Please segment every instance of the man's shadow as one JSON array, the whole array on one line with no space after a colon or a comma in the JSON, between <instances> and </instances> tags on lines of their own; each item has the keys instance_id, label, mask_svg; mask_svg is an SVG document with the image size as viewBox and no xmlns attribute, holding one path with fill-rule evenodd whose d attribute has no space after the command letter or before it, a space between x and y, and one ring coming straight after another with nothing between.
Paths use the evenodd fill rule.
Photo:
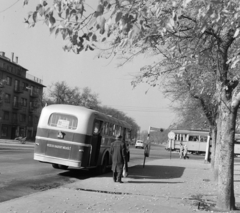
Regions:
<instances>
[{"instance_id":1,"label":"man's shadow","mask_svg":"<svg viewBox=\"0 0 240 213\"><path fill-rule=\"evenodd\" d=\"M170 181L172 182L166 182L166 180L178 178L182 176L185 169L185 167L166 166L158 165L146 165L143 169L143 165L135 165L137 166L129 167L128 171L127 182L130 183L173 183L171 184L180 183L182 182L176 182ZM108 173L103 176L107 177L111 177L113 173ZM147 180L143 181L145 180L143 179L149 179ZM151 179L152 181L148 180Z\"/></svg>"},{"instance_id":2,"label":"man's shadow","mask_svg":"<svg viewBox=\"0 0 240 213\"><path fill-rule=\"evenodd\" d=\"M140 165L139 165L129 168L129 173L128 177L130 178L137 179L171 179L178 178L182 176L185 169L185 167L166 166L160 165L147 165L144 167Z\"/></svg>"}]
</instances>

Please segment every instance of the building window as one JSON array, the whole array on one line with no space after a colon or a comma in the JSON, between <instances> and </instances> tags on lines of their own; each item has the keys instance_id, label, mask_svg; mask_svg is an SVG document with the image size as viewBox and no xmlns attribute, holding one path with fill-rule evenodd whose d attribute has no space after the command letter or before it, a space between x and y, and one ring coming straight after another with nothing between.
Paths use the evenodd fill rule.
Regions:
<instances>
[{"instance_id":1,"label":"building window","mask_svg":"<svg viewBox=\"0 0 240 213\"><path fill-rule=\"evenodd\" d=\"M4 125L2 125L1 132L1 136L6 137L8 136L8 126Z\"/></svg>"},{"instance_id":2,"label":"building window","mask_svg":"<svg viewBox=\"0 0 240 213\"><path fill-rule=\"evenodd\" d=\"M28 117L28 122L31 127L33 124L33 117L34 116L30 115Z\"/></svg>"},{"instance_id":3,"label":"building window","mask_svg":"<svg viewBox=\"0 0 240 213\"><path fill-rule=\"evenodd\" d=\"M13 85L12 84L12 78L8 76L7 76L6 80L6 84L9 86Z\"/></svg>"},{"instance_id":4,"label":"building window","mask_svg":"<svg viewBox=\"0 0 240 213\"><path fill-rule=\"evenodd\" d=\"M18 97L16 96L14 96L13 103L14 106L17 106L18 102Z\"/></svg>"},{"instance_id":5,"label":"building window","mask_svg":"<svg viewBox=\"0 0 240 213\"><path fill-rule=\"evenodd\" d=\"M17 91L19 90L19 80L15 80L14 83L14 90Z\"/></svg>"},{"instance_id":6,"label":"building window","mask_svg":"<svg viewBox=\"0 0 240 213\"><path fill-rule=\"evenodd\" d=\"M3 114L3 119L5 120L9 120L9 113L10 115L9 111L4 111Z\"/></svg>"},{"instance_id":7,"label":"building window","mask_svg":"<svg viewBox=\"0 0 240 213\"><path fill-rule=\"evenodd\" d=\"M26 82L23 82L23 88L25 91L29 90L27 89L28 85Z\"/></svg>"},{"instance_id":8,"label":"building window","mask_svg":"<svg viewBox=\"0 0 240 213\"><path fill-rule=\"evenodd\" d=\"M20 122L26 122L26 114L20 114Z\"/></svg>"},{"instance_id":9,"label":"building window","mask_svg":"<svg viewBox=\"0 0 240 213\"><path fill-rule=\"evenodd\" d=\"M5 101L6 103L10 103L11 101L11 95L6 93L5 94Z\"/></svg>"},{"instance_id":10,"label":"building window","mask_svg":"<svg viewBox=\"0 0 240 213\"><path fill-rule=\"evenodd\" d=\"M18 122L17 117L17 113L12 113L12 119L13 123L16 123L17 125L17 120Z\"/></svg>"},{"instance_id":11,"label":"building window","mask_svg":"<svg viewBox=\"0 0 240 213\"><path fill-rule=\"evenodd\" d=\"M21 98L21 105L24 107L28 106L27 105L27 99L23 98Z\"/></svg>"}]
</instances>

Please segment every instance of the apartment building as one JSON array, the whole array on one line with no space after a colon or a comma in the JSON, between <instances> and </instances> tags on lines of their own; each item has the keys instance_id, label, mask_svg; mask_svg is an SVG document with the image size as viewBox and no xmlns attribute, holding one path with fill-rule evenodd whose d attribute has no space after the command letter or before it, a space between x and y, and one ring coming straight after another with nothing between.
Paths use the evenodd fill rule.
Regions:
<instances>
[{"instance_id":1,"label":"apartment building","mask_svg":"<svg viewBox=\"0 0 240 213\"><path fill-rule=\"evenodd\" d=\"M36 134L37 126L42 107L42 100L43 88L45 87L42 83L42 79L40 79L27 73L27 69L18 64L18 57L14 57L14 52L11 56L11 59L5 56L5 52L0 52L0 119L0 139L13 139L19 136L27 137L27 135L28 140L34 140Z\"/></svg>"}]
</instances>

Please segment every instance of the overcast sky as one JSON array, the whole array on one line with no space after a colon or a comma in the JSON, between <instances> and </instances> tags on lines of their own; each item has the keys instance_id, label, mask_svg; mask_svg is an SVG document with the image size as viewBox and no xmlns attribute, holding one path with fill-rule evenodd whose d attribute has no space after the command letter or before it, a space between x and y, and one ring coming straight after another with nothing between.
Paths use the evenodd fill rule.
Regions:
<instances>
[{"instance_id":1,"label":"overcast sky","mask_svg":"<svg viewBox=\"0 0 240 213\"><path fill-rule=\"evenodd\" d=\"M141 128L141 130L147 130L149 126L162 128L166 128L175 121L175 116L169 108L170 101L164 98L161 92L158 88L151 88L146 84L141 84L133 89L131 85L134 76L142 66L149 63L150 59L144 56L133 61L118 69L116 60L111 61L96 58L96 52L84 52L78 55L72 53L64 52L62 48L65 43L60 36L56 38L49 33L47 26L41 23L37 24L36 27L30 29L25 26L23 22L28 13L31 9L31 5L23 7L23 0L1 0L0 9L0 51L4 51L7 57L11 58L12 51L18 58L19 64L27 69L29 74L33 75L42 79L45 86L49 86L52 82L65 81L69 86L74 87L76 86L80 88L89 87L95 93L97 93L102 104L125 112L127 116L132 117ZM88 0L87 2L95 8L98 0ZM38 0L32 0L28 1L38 3Z\"/></svg>"}]
</instances>

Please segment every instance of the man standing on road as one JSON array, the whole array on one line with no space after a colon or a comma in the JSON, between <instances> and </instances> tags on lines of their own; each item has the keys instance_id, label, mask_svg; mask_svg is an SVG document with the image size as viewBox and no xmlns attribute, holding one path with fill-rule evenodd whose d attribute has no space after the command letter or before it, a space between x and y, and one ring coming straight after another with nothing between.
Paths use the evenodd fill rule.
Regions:
<instances>
[{"instance_id":1,"label":"man standing on road","mask_svg":"<svg viewBox=\"0 0 240 213\"><path fill-rule=\"evenodd\" d=\"M124 143L124 142L121 141L122 136L120 135L119 134L116 138L117 140L112 143L111 146L112 164L113 177L113 181L116 182L123 183L121 179L122 177L124 163L125 164L127 163L126 158L126 147Z\"/></svg>"}]
</instances>

